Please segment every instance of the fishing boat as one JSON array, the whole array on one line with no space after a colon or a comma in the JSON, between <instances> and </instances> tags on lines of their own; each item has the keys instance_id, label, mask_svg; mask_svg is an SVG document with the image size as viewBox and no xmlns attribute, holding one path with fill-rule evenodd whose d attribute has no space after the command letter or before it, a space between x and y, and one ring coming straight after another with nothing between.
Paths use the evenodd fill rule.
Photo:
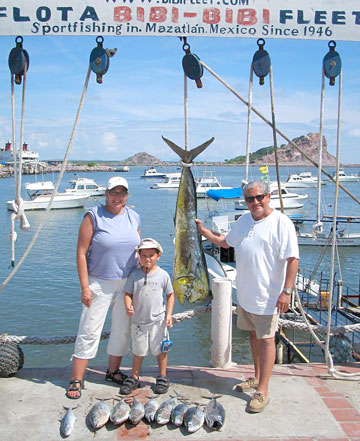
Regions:
<instances>
[{"instance_id":1,"label":"fishing boat","mask_svg":"<svg viewBox=\"0 0 360 441\"><path fill-rule=\"evenodd\" d=\"M30 200L23 200L23 210L45 210L49 204L54 188L54 184L50 181L44 181L46 182L27 183L25 186ZM88 194L74 194L65 192L63 193L57 193L54 197L51 209L59 209L80 208L84 206L91 195ZM6 201L7 209L14 212L15 204L15 200Z\"/></svg>"},{"instance_id":2,"label":"fishing boat","mask_svg":"<svg viewBox=\"0 0 360 441\"><path fill-rule=\"evenodd\" d=\"M303 207L305 201L308 197L308 193L303 195L289 192L285 186L281 186L281 192L284 209L298 209ZM276 209L281 209L279 192L277 183L270 183L270 193L271 197L270 202L270 207ZM235 209L240 210L247 210L248 208L244 199L240 199L234 201Z\"/></svg>"},{"instance_id":3,"label":"fishing boat","mask_svg":"<svg viewBox=\"0 0 360 441\"><path fill-rule=\"evenodd\" d=\"M99 186L93 179L85 178L77 178L69 181L72 187L64 189L66 193L71 194L83 195L87 194L91 196L102 196L105 194L106 188L105 186Z\"/></svg>"},{"instance_id":4,"label":"fishing boat","mask_svg":"<svg viewBox=\"0 0 360 441\"><path fill-rule=\"evenodd\" d=\"M166 173L160 172L157 171L155 167L152 166L145 169L143 175L139 176L142 178L164 178L166 177Z\"/></svg>"},{"instance_id":5,"label":"fishing boat","mask_svg":"<svg viewBox=\"0 0 360 441\"><path fill-rule=\"evenodd\" d=\"M151 187L153 189L166 189L179 188L181 176L181 172L175 172L173 173L167 173L166 176L163 181L154 183Z\"/></svg>"},{"instance_id":6,"label":"fishing boat","mask_svg":"<svg viewBox=\"0 0 360 441\"><path fill-rule=\"evenodd\" d=\"M340 168L339 171L338 178L339 182L358 182L360 181L360 177L359 175L351 174L346 174L343 168ZM333 179L336 179L336 172L333 172Z\"/></svg>"},{"instance_id":7,"label":"fishing boat","mask_svg":"<svg viewBox=\"0 0 360 441\"><path fill-rule=\"evenodd\" d=\"M312 172L302 172L298 174L290 174L287 179L283 184L287 188L313 188L317 187L317 178L312 176ZM326 182L322 180L321 183L322 185L326 184Z\"/></svg>"},{"instance_id":8,"label":"fishing boat","mask_svg":"<svg viewBox=\"0 0 360 441\"><path fill-rule=\"evenodd\" d=\"M198 179L196 187L196 192L197 198L205 198L208 190L219 190L229 189L233 188L231 187L222 186L218 179L215 175L213 171L204 171L204 173L202 177Z\"/></svg>"}]
</instances>

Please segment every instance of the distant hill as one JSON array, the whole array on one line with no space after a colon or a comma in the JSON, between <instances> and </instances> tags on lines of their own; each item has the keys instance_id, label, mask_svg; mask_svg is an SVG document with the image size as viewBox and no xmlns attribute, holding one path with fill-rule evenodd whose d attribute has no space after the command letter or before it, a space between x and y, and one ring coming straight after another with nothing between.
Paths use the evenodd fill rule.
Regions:
<instances>
[{"instance_id":1,"label":"distant hill","mask_svg":"<svg viewBox=\"0 0 360 441\"><path fill-rule=\"evenodd\" d=\"M278 156L280 165L310 165L309 161L290 143L286 145L284 144L278 148ZM320 139L319 133L309 133L309 134L298 137L292 140L296 145L315 161L318 162L318 147ZM271 165L275 164L275 155L273 146L269 146L260 149L255 152L250 154L250 164L254 165L265 164ZM327 141L323 135L323 166L336 166L336 159L334 156L327 152ZM229 160L225 163L234 164L245 164L245 155L243 156L239 156Z\"/></svg>"},{"instance_id":2,"label":"distant hill","mask_svg":"<svg viewBox=\"0 0 360 441\"><path fill-rule=\"evenodd\" d=\"M164 163L163 161L145 152L140 152L124 160L119 162L119 164L125 165L142 166L152 166L163 165Z\"/></svg>"}]
</instances>

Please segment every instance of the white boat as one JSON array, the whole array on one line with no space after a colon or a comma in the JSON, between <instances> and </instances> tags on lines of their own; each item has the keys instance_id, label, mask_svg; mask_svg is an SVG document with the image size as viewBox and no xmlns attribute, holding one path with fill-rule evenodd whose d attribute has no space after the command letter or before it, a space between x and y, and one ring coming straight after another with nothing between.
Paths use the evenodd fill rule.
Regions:
<instances>
[{"instance_id":1,"label":"white boat","mask_svg":"<svg viewBox=\"0 0 360 441\"><path fill-rule=\"evenodd\" d=\"M226 187L221 185L221 184L215 175L213 171L205 171L203 175L200 179L198 179L196 186L196 194L198 198L204 198L206 197L206 193L208 190L221 189L230 189L233 187Z\"/></svg>"},{"instance_id":2,"label":"white boat","mask_svg":"<svg viewBox=\"0 0 360 441\"><path fill-rule=\"evenodd\" d=\"M174 188L179 188L181 176L181 172L175 172L173 173L167 173L165 178L162 182L158 182L154 183L151 187L153 189L160 189L165 188L169 189Z\"/></svg>"},{"instance_id":3,"label":"white boat","mask_svg":"<svg viewBox=\"0 0 360 441\"><path fill-rule=\"evenodd\" d=\"M164 178L166 177L166 173L160 172L157 171L155 167L151 166L151 167L146 168L143 175L141 175L141 178Z\"/></svg>"},{"instance_id":4,"label":"white boat","mask_svg":"<svg viewBox=\"0 0 360 441\"><path fill-rule=\"evenodd\" d=\"M5 145L5 147L0 149L0 161L10 165L14 164L14 152L12 148L12 144L8 141ZM24 164L29 163L39 162L39 154L30 150L28 144L24 143L22 149L22 160ZM18 150L16 156L18 162L20 158L20 153Z\"/></svg>"},{"instance_id":5,"label":"white boat","mask_svg":"<svg viewBox=\"0 0 360 441\"><path fill-rule=\"evenodd\" d=\"M295 209L302 208L306 199L309 198L307 194L302 195L295 193L288 192L287 188L281 185L281 191L284 209ZM281 209L279 192L277 183L270 183L270 194L271 196L269 206L275 209ZM234 201L235 209L240 210L247 210L248 208L246 203L244 199L240 199Z\"/></svg>"},{"instance_id":6,"label":"white boat","mask_svg":"<svg viewBox=\"0 0 360 441\"><path fill-rule=\"evenodd\" d=\"M25 186L29 196L29 200L23 200L23 206L24 210L45 210L47 207L51 198L52 193L54 189L54 185L50 180L45 182L27 183ZM84 207L90 196L89 194L81 195L69 193L57 193L54 198L51 209L64 209ZM14 200L6 202L8 211L14 211Z\"/></svg>"},{"instance_id":7,"label":"white boat","mask_svg":"<svg viewBox=\"0 0 360 441\"><path fill-rule=\"evenodd\" d=\"M329 237L329 233L324 232L316 233L310 233L298 232L298 242L299 246L323 246L327 245L330 246L332 241L331 237ZM338 229L336 232L336 242L337 246L344 247L360 247L360 233L355 233L349 232L345 229Z\"/></svg>"},{"instance_id":8,"label":"white boat","mask_svg":"<svg viewBox=\"0 0 360 441\"><path fill-rule=\"evenodd\" d=\"M282 184L288 188L310 188L317 187L317 177L313 177L311 173L312 172L301 172L303 173L295 174L290 174L287 179L288 180ZM326 182L321 180L321 184L326 184Z\"/></svg>"},{"instance_id":9,"label":"white boat","mask_svg":"<svg viewBox=\"0 0 360 441\"><path fill-rule=\"evenodd\" d=\"M77 178L69 181L72 187L65 189L65 192L69 194L85 195L86 194L92 196L102 196L105 194L106 188L105 186L99 186L93 179L85 178Z\"/></svg>"},{"instance_id":10,"label":"white boat","mask_svg":"<svg viewBox=\"0 0 360 441\"><path fill-rule=\"evenodd\" d=\"M353 174L347 175L344 170L345 169L340 168L339 171L339 182L359 182L360 180L360 176ZM336 172L333 172L333 178L335 181L336 177Z\"/></svg>"},{"instance_id":11,"label":"white boat","mask_svg":"<svg viewBox=\"0 0 360 441\"><path fill-rule=\"evenodd\" d=\"M119 166L113 171L118 172L129 172L130 168L129 170L129 166L125 165L126 166Z\"/></svg>"}]
</instances>

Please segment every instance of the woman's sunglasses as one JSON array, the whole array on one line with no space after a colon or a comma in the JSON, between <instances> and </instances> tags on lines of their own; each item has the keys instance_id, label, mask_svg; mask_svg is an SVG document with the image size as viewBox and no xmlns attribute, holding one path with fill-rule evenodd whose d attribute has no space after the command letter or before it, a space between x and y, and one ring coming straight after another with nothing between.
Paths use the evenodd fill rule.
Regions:
<instances>
[{"instance_id":1,"label":"woman's sunglasses","mask_svg":"<svg viewBox=\"0 0 360 441\"><path fill-rule=\"evenodd\" d=\"M259 202L263 200L266 196L266 194L258 194L260 195L245 197L245 201L248 203L253 203L255 199Z\"/></svg>"}]
</instances>

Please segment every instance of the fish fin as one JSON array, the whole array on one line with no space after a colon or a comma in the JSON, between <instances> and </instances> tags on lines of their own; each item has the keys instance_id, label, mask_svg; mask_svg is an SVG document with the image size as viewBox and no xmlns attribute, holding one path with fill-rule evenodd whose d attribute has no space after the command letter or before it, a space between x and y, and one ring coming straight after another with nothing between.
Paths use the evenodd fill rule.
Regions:
<instances>
[{"instance_id":1,"label":"fish fin","mask_svg":"<svg viewBox=\"0 0 360 441\"><path fill-rule=\"evenodd\" d=\"M197 147L194 148L189 151L184 150L173 142L163 136L162 137L163 139L168 145L181 159L184 163L189 164L202 152L213 142L215 138L213 137L207 141Z\"/></svg>"}]
</instances>

